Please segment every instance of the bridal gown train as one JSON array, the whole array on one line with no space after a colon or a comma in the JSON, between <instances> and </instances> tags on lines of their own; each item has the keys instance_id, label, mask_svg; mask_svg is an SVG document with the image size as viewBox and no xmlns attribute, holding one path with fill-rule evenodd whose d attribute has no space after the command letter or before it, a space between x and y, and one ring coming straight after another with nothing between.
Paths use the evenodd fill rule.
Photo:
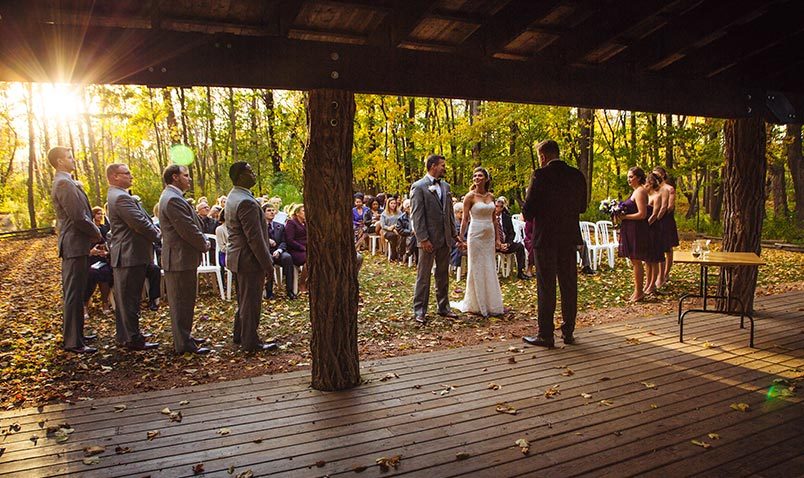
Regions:
<instances>
[{"instance_id":1,"label":"bridal gown train","mask_svg":"<svg viewBox=\"0 0 804 478\"><path fill-rule=\"evenodd\" d=\"M504 313L501 291L495 265L496 254L495 249L495 232L493 218L495 207L493 202L486 203L476 202L471 209L471 221L467 232L468 252L468 265L466 289L464 299L451 305L462 312L478 313L484 316L500 315Z\"/></svg>"}]
</instances>

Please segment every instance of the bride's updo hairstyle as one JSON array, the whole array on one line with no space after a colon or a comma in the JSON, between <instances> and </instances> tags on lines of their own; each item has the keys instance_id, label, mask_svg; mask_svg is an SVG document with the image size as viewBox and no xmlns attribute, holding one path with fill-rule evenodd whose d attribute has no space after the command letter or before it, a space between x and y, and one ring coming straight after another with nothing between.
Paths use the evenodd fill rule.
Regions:
<instances>
[{"instance_id":1,"label":"bride's updo hairstyle","mask_svg":"<svg viewBox=\"0 0 804 478\"><path fill-rule=\"evenodd\" d=\"M492 178L490 174L485 168L481 167L476 167L473 171L473 175L478 172L482 172L486 178L485 187L486 192L490 192L491 186ZM474 191L476 189L476 185L472 183L470 190Z\"/></svg>"}]
</instances>

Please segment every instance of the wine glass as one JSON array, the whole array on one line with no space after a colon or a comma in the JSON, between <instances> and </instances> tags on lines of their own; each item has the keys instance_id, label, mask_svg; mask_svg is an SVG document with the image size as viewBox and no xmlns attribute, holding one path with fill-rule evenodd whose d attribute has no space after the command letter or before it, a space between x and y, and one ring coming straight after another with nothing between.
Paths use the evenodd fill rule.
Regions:
<instances>
[{"instance_id":1,"label":"wine glass","mask_svg":"<svg viewBox=\"0 0 804 478\"><path fill-rule=\"evenodd\" d=\"M701 255L702 251L702 249L701 244L699 240L695 240L693 243L692 248L692 252L693 257L697 258Z\"/></svg>"},{"instance_id":2,"label":"wine glass","mask_svg":"<svg viewBox=\"0 0 804 478\"><path fill-rule=\"evenodd\" d=\"M710 251L710 248L711 240L707 239L707 240L703 241L702 250L702 255L705 260L708 256Z\"/></svg>"}]
</instances>

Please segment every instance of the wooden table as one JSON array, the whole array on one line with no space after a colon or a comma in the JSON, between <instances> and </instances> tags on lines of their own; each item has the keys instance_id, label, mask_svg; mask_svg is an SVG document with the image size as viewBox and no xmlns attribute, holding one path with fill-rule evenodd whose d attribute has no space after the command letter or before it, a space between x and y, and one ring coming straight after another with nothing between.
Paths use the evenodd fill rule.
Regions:
<instances>
[{"instance_id":1,"label":"wooden table","mask_svg":"<svg viewBox=\"0 0 804 478\"><path fill-rule=\"evenodd\" d=\"M728 315L739 312L741 317L740 327L744 329L744 318L748 317L750 324L750 335L749 346L754 347L754 322L750 310L746 310L746 307L742 300L736 297L730 297L732 273L726 275L728 295L709 295L707 290L708 286L708 267L721 267L721 275L727 268L740 267L757 267L766 263L754 252L712 252L696 257L689 251L675 251L674 256L674 263L700 264L700 278L699 293L684 294L679 300L678 318L679 328L679 341L683 343L683 320L688 312L701 312L720 313ZM683 312L683 301L688 298L703 298L703 309L688 309ZM726 310L722 311L707 309L707 300L711 299L726 299ZM732 299L740 303L740 311L731 310Z\"/></svg>"}]
</instances>

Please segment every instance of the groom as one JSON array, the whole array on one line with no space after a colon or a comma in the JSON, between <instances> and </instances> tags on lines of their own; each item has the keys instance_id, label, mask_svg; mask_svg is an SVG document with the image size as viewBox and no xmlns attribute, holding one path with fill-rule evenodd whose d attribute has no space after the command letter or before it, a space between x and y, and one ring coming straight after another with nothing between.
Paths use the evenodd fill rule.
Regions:
<instances>
[{"instance_id":1,"label":"groom","mask_svg":"<svg viewBox=\"0 0 804 478\"><path fill-rule=\"evenodd\" d=\"M541 168L535 171L523 206L523 214L526 220L534 219L534 232L533 239L537 281L538 305L538 335L534 337L523 337L524 342L532 345L554 347L554 326L553 317L556 305L556 277L561 291L562 327L564 344L575 344L574 333L577 310L577 272L575 261L577 246L582 244L578 216L586 210L586 182L582 172L559 159L559 145L551 139L538 144L538 152Z\"/></svg>"},{"instance_id":2,"label":"groom","mask_svg":"<svg viewBox=\"0 0 804 478\"><path fill-rule=\"evenodd\" d=\"M411 213L412 223L419 250L417 276L415 287L413 305L415 321L421 324L427 324L426 316L430 291L430 279L433 262L435 261L436 296L438 303L438 314L444 317L454 318L458 316L450 310L448 295L448 268L451 249L455 243L462 244L456 230L449 185L441 179L445 173L445 157L438 155L430 155L426 160L427 175L412 185L410 194L411 198Z\"/></svg>"}]
</instances>

